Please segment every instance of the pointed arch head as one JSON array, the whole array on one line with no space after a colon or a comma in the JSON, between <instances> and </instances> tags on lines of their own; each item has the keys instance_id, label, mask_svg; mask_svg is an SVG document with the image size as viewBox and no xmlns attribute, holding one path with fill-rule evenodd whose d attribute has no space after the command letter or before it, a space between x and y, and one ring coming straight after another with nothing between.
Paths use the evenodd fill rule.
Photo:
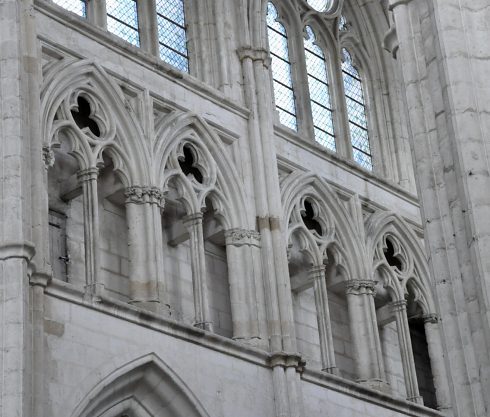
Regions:
<instances>
[{"instance_id":1,"label":"pointed arch head","mask_svg":"<svg viewBox=\"0 0 490 417\"><path fill-rule=\"evenodd\" d=\"M68 140L71 154L77 158L81 169L100 166L104 152L112 159L116 170L126 185L148 184L148 166L149 156L145 146L143 130L125 98L122 90L101 66L89 60L80 60L65 58L47 69L44 78L41 95L41 120L43 144L47 148L59 146L60 140ZM90 117L98 127L97 134L86 127L80 127L74 117L74 112L80 111L80 98L89 105Z\"/></svg>"},{"instance_id":2,"label":"pointed arch head","mask_svg":"<svg viewBox=\"0 0 490 417\"><path fill-rule=\"evenodd\" d=\"M364 249L357 236L358 234L348 212L342 205L337 195L326 182L316 175L311 173L296 171L284 178L281 182L281 193L284 218L283 230L287 231L291 226L291 222L300 223L295 218L295 211L301 210L301 205L305 198L313 199L321 214L321 225L324 232L322 238L317 240L322 248L322 253L326 254L328 250L334 248L337 256L335 261L344 261L339 264L346 272L346 279L365 279L367 272L364 261L365 257Z\"/></svg>"},{"instance_id":3,"label":"pointed arch head","mask_svg":"<svg viewBox=\"0 0 490 417\"><path fill-rule=\"evenodd\" d=\"M126 414L131 417L210 417L201 404L183 381L156 355L152 353L133 360L114 370L97 383L82 399L71 413L71 417L118 417Z\"/></svg>"},{"instance_id":4,"label":"pointed arch head","mask_svg":"<svg viewBox=\"0 0 490 417\"><path fill-rule=\"evenodd\" d=\"M219 136L206 121L194 113L175 111L162 120L156 127L156 138L153 150L155 164L152 168L151 176L153 182L165 190L170 180L177 177L182 189L187 195L182 197L192 201L186 204L191 210L200 211L205 205L205 201L208 197L213 203L214 208L225 228L254 228L253 219L246 216L253 212L247 209L243 183L237 171L230 152L226 148ZM203 178L200 184L192 176L184 175L179 167L179 162L183 155L182 149L187 145L191 148L194 156L194 167L200 170Z\"/></svg>"},{"instance_id":5,"label":"pointed arch head","mask_svg":"<svg viewBox=\"0 0 490 417\"><path fill-rule=\"evenodd\" d=\"M368 218L365 225L367 254L371 268L370 278L374 276L378 271L385 280L384 284L391 293L393 298L405 299L409 292L425 314L435 314L435 306L432 293L432 286L430 278L430 271L423 247L405 220L397 214L392 212L377 212ZM383 254L387 247L387 240L393 246L389 248L399 260L401 268L390 265Z\"/></svg>"}]
</instances>

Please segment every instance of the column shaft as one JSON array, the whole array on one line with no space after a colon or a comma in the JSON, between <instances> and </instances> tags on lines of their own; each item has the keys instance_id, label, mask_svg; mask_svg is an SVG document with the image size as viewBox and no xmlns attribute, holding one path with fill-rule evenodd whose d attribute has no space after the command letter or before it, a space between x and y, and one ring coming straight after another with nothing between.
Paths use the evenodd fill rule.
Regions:
<instances>
[{"instance_id":1,"label":"column shaft","mask_svg":"<svg viewBox=\"0 0 490 417\"><path fill-rule=\"evenodd\" d=\"M158 232L161 228L159 208L162 197L161 193L157 188L133 186L126 190L126 201L128 232L130 287L130 302L141 305L153 310L159 300L158 293L158 286L159 272L163 273L159 269L161 254L156 249L158 236ZM156 213L154 206L157 206Z\"/></svg>"},{"instance_id":2,"label":"column shaft","mask_svg":"<svg viewBox=\"0 0 490 417\"><path fill-rule=\"evenodd\" d=\"M336 366L334 349L331 325L327 291L325 279L325 265L321 265L313 268L309 271L310 277L313 281L314 294L320 343L322 370L329 373L338 374L338 370Z\"/></svg>"},{"instance_id":3,"label":"column shaft","mask_svg":"<svg viewBox=\"0 0 490 417\"><path fill-rule=\"evenodd\" d=\"M98 249L99 241L99 223L98 206L97 183L98 169L94 167L85 170L79 171L78 178L82 186L83 194L84 237L85 255L86 294L96 295L100 295L103 285L99 281L100 257Z\"/></svg>"},{"instance_id":4,"label":"column shaft","mask_svg":"<svg viewBox=\"0 0 490 417\"><path fill-rule=\"evenodd\" d=\"M373 388L384 390L386 384L383 382L384 378L384 368L374 302L374 282L366 280L354 280L347 283L346 295L347 299L352 343L358 381L367 385Z\"/></svg>"},{"instance_id":5,"label":"column shaft","mask_svg":"<svg viewBox=\"0 0 490 417\"><path fill-rule=\"evenodd\" d=\"M184 217L184 223L188 230L190 235L191 257L191 264L193 284L193 290L195 313L195 326L203 329L212 331L212 324L209 309L207 290L205 255L203 236L202 213L195 213Z\"/></svg>"}]
</instances>

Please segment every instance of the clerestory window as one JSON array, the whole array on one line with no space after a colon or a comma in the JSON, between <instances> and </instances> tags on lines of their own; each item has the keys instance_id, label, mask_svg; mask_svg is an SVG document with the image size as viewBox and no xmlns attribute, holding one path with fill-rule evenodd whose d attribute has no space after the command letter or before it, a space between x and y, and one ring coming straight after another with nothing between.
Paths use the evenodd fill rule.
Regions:
<instances>
[{"instance_id":1,"label":"clerestory window","mask_svg":"<svg viewBox=\"0 0 490 417\"><path fill-rule=\"evenodd\" d=\"M87 0L53 0L54 3L80 16L85 17L87 16Z\"/></svg>"},{"instance_id":2,"label":"clerestory window","mask_svg":"<svg viewBox=\"0 0 490 417\"><path fill-rule=\"evenodd\" d=\"M267 27L275 107L279 115L279 123L309 137L328 150L334 152L338 150L338 141L341 140L344 146L340 148L344 156L349 156L361 167L369 171L373 171L373 160L371 152L367 106L363 86L362 78L349 52L343 45L345 39L352 39L350 26L344 16L340 16L337 21L338 29L334 45L327 37L318 38L313 20L309 20L305 26L302 39L303 51L291 47L291 57L289 43L296 46L298 34L293 33L289 40L286 28L280 20L280 10L269 0L267 12ZM327 0L308 0L309 12L301 15L307 16L327 11L332 3ZM330 80L340 80L343 85L331 90ZM297 97L294 90L307 85L308 91L298 91ZM296 109L303 110L298 121ZM336 137L336 131L344 133L342 137ZM341 50L341 59L335 58ZM337 96L332 96L332 91L337 91ZM335 123L346 125L338 128ZM301 98L301 102L296 102L296 97ZM328 74L331 68L335 74ZM296 62L295 66L290 65L292 61ZM300 69L306 68L306 73ZM338 96L343 91L343 95Z\"/></svg>"},{"instance_id":3,"label":"clerestory window","mask_svg":"<svg viewBox=\"0 0 490 417\"><path fill-rule=\"evenodd\" d=\"M268 5L267 22L269 46L272 60L271 64L275 105L279 115L280 122L293 130L297 130L297 123L295 99L292 80L291 69L291 64L289 58L288 37L284 26L278 20L277 10L273 4L269 1Z\"/></svg>"},{"instance_id":4,"label":"clerestory window","mask_svg":"<svg viewBox=\"0 0 490 417\"><path fill-rule=\"evenodd\" d=\"M314 128L314 136L316 141L330 150L335 151L336 149L333 120L332 108L330 96L327 70L325 57L323 51L316 43L314 32L310 26L306 26L305 31L304 45L307 71L308 83L311 109Z\"/></svg>"},{"instance_id":5,"label":"clerestory window","mask_svg":"<svg viewBox=\"0 0 490 417\"><path fill-rule=\"evenodd\" d=\"M353 152L353 158L359 165L368 170L373 170L372 158L369 140L367 114L361 78L355 66L353 65L351 55L344 47L342 50L342 73L349 126L350 136Z\"/></svg>"},{"instance_id":6,"label":"clerestory window","mask_svg":"<svg viewBox=\"0 0 490 417\"><path fill-rule=\"evenodd\" d=\"M189 62L187 46L187 39L185 17L184 0L157 0L156 7L158 30L159 53L162 60L184 72L189 72Z\"/></svg>"},{"instance_id":7,"label":"clerestory window","mask_svg":"<svg viewBox=\"0 0 490 417\"><path fill-rule=\"evenodd\" d=\"M140 46L140 42L137 5L136 0L106 0L107 26L108 31L120 37L135 46Z\"/></svg>"}]
</instances>

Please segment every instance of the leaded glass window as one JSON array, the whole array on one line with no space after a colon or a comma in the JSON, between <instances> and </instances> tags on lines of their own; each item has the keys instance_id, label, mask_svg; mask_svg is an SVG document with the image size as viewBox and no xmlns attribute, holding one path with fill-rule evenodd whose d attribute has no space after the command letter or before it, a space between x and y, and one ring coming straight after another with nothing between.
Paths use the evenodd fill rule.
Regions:
<instances>
[{"instance_id":1,"label":"leaded glass window","mask_svg":"<svg viewBox=\"0 0 490 417\"><path fill-rule=\"evenodd\" d=\"M86 17L86 0L53 0L54 3L66 9L71 12L83 17Z\"/></svg>"},{"instance_id":2,"label":"leaded glass window","mask_svg":"<svg viewBox=\"0 0 490 417\"><path fill-rule=\"evenodd\" d=\"M315 35L311 27L306 26L305 31L304 45L305 51L308 82L315 140L322 145L335 152L336 148L334 134L332 108L329 90L328 76L325 56L322 50L316 43Z\"/></svg>"},{"instance_id":3,"label":"leaded glass window","mask_svg":"<svg viewBox=\"0 0 490 417\"><path fill-rule=\"evenodd\" d=\"M291 64L289 58L288 40L285 28L278 20L277 10L270 1L268 4L267 21L269 46L271 55L271 64L275 105L279 115L280 122L284 125L294 130L297 130L297 124L295 100L292 82L291 69Z\"/></svg>"},{"instance_id":4,"label":"leaded glass window","mask_svg":"<svg viewBox=\"0 0 490 417\"><path fill-rule=\"evenodd\" d=\"M342 31L347 31L348 29L348 24L346 19L345 16L341 15L339 19L339 30Z\"/></svg>"},{"instance_id":5,"label":"leaded glass window","mask_svg":"<svg viewBox=\"0 0 490 417\"><path fill-rule=\"evenodd\" d=\"M352 58L349 52L344 47L342 50L342 72L347 111L351 141L353 149L353 158L359 165L368 170L373 170L372 158L369 140L366 108L363 91L362 82L359 73L352 63Z\"/></svg>"},{"instance_id":6,"label":"leaded glass window","mask_svg":"<svg viewBox=\"0 0 490 417\"><path fill-rule=\"evenodd\" d=\"M137 4L136 0L106 0L107 22L107 29L112 33L120 37L135 46L140 46L139 30L138 25L138 19Z\"/></svg>"},{"instance_id":7,"label":"leaded glass window","mask_svg":"<svg viewBox=\"0 0 490 417\"><path fill-rule=\"evenodd\" d=\"M326 10L328 5L330 4L330 0L307 0L308 4L314 9L320 12L322 12Z\"/></svg>"},{"instance_id":8,"label":"leaded glass window","mask_svg":"<svg viewBox=\"0 0 490 417\"><path fill-rule=\"evenodd\" d=\"M189 72L188 59L187 40L185 22L184 0L156 0L156 6L158 29L158 38L160 50L160 56L162 60L184 72Z\"/></svg>"}]
</instances>

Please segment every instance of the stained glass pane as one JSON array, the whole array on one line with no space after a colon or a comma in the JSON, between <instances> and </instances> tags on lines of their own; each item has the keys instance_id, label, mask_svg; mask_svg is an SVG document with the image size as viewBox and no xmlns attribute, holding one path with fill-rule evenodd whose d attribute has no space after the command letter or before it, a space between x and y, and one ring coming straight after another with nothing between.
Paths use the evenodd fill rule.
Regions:
<instances>
[{"instance_id":1,"label":"stained glass pane","mask_svg":"<svg viewBox=\"0 0 490 417\"><path fill-rule=\"evenodd\" d=\"M342 71L347 110L353 155L354 159L359 165L368 170L373 170L371 153L368 133L368 127L366 109L363 93L362 84L359 73L352 63L352 59L348 51L344 48L342 51Z\"/></svg>"},{"instance_id":2,"label":"stained glass pane","mask_svg":"<svg viewBox=\"0 0 490 417\"><path fill-rule=\"evenodd\" d=\"M291 69L291 65L289 60L288 41L285 28L278 20L278 14L273 4L269 1L268 6L267 22L269 46L271 55L271 67L273 80L274 98L277 112L278 110L280 122L284 125L294 130L297 130L296 110L294 93L292 84Z\"/></svg>"},{"instance_id":3,"label":"stained glass pane","mask_svg":"<svg viewBox=\"0 0 490 417\"><path fill-rule=\"evenodd\" d=\"M106 0L107 22L107 26L108 30L128 42L136 46L140 46L140 43L138 27L138 21L137 4L135 0Z\"/></svg>"},{"instance_id":4,"label":"stained glass pane","mask_svg":"<svg viewBox=\"0 0 490 417\"><path fill-rule=\"evenodd\" d=\"M315 42L315 36L312 28L306 25L305 32L304 44L308 77L308 82L315 137L316 141L332 151L336 150L334 135L333 118L329 89L328 78L325 55L321 49Z\"/></svg>"},{"instance_id":5,"label":"stained glass pane","mask_svg":"<svg viewBox=\"0 0 490 417\"><path fill-rule=\"evenodd\" d=\"M187 37L185 25L185 13L183 0L157 0L156 4L158 31L158 39L160 46L160 58L164 61L182 71L189 72L189 68L187 44Z\"/></svg>"},{"instance_id":6,"label":"stained glass pane","mask_svg":"<svg viewBox=\"0 0 490 417\"><path fill-rule=\"evenodd\" d=\"M86 0L53 0L54 3L80 16L85 17L86 17Z\"/></svg>"}]
</instances>

